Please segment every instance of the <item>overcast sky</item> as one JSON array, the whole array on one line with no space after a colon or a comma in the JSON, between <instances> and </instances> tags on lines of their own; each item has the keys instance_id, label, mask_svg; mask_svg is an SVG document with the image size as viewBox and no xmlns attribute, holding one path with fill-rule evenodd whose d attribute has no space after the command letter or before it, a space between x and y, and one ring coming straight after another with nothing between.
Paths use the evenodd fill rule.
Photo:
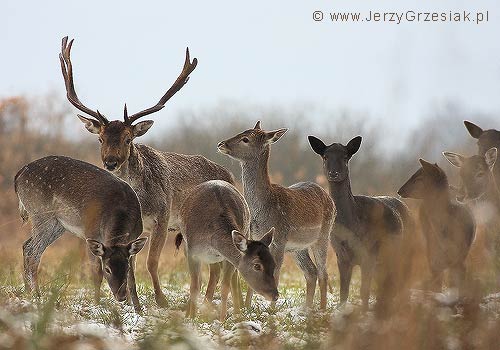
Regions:
<instances>
[{"instance_id":1,"label":"overcast sky","mask_svg":"<svg viewBox=\"0 0 500 350\"><path fill-rule=\"evenodd\" d=\"M81 100L90 107L97 108L111 118L122 116L123 103L127 102L130 113L153 105L175 80L183 64L185 47L189 46L192 56L200 59L189 83L153 119L162 126L169 126L176 112L193 108L203 110L230 101L252 105L314 106L320 110L336 110L349 109L376 119L390 120L403 131L428 114L432 109L449 101L458 101L464 109L484 113L499 113L500 106L500 22L498 1L423 0L413 1L315 1L307 0L269 1L102 1L40 1L2 0L0 28L0 97L12 95L42 95L51 91L64 98L65 92L58 59L61 38L65 35L75 39L72 56L76 87ZM489 22L480 24L468 23L332 23L328 16L331 11L361 11L364 18L371 11L470 11L474 20L476 11L489 11ZM323 11L325 18L320 22L312 21L315 10ZM149 132L153 136L161 132L161 126Z\"/></svg>"}]
</instances>

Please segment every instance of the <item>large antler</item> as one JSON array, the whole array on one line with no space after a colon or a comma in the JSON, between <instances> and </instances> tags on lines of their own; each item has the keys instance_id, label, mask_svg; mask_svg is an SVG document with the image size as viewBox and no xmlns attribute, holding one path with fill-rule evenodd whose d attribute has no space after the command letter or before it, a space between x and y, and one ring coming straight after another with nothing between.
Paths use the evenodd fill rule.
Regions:
<instances>
[{"instance_id":1,"label":"large antler","mask_svg":"<svg viewBox=\"0 0 500 350\"><path fill-rule=\"evenodd\" d=\"M62 73L64 78L67 94L68 100L77 108L81 111L87 114L92 116L96 119L102 124L105 125L110 122L102 115L97 110L95 111L87 107L81 103L76 93L73 80L72 63L71 65L70 55L71 49L74 39L73 39L68 43L68 38L67 36L62 39L62 45L61 52L59 55L61 66Z\"/></svg>"},{"instance_id":2,"label":"large antler","mask_svg":"<svg viewBox=\"0 0 500 350\"><path fill-rule=\"evenodd\" d=\"M167 101L185 85L189 79L189 74L196 68L197 64L197 58L194 58L191 63L190 58L189 49L187 47L185 62L182 71L174 83L170 88L161 98L155 106L149 108L134 114L128 118L126 111L126 106L124 113L125 124L131 125L135 121L140 118L147 115L158 111L162 109Z\"/></svg>"}]
</instances>

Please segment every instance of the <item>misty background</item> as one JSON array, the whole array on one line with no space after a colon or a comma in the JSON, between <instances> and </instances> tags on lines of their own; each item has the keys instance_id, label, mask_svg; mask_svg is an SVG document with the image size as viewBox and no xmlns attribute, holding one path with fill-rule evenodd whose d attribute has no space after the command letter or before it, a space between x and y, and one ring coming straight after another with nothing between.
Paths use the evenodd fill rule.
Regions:
<instances>
[{"instance_id":1,"label":"misty background","mask_svg":"<svg viewBox=\"0 0 500 350\"><path fill-rule=\"evenodd\" d=\"M474 141L467 133L462 123L465 118L487 128L498 128L500 81L499 3L492 1L405 1L378 1L370 4L348 1L258 1L247 3L230 1L206 2L103 1L69 2L56 1L44 2L7 0L2 3L0 85L0 185L6 196L13 200L12 177L24 163L48 154L62 153L100 165L97 137L88 133L67 100L58 57L62 37L75 38L72 57L76 90L84 104L103 113L110 119L121 119L125 101L130 113L152 106L171 85L181 71L186 46L199 62L189 81L161 111L148 117L156 123L146 135L136 140L164 150L201 154L230 168L239 180L239 164L216 152L216 143L252 126L260 119L265 129L288 127L290 132L271 149L271 173L275 181L288 185L298 181L312 180L326 186L322 173L320 160L308 147L306 136L312 133L330 144L335 141L345 143L358 134L364 136L361 149L351 162L351 175L356 193L393 193L417 169L419 156L442 164L452 178L456 175L441 157L441 150L475 153ZM364 17L371 11L409 11L489 11L489 23L333 23L328 18L328 12L361 12ZM312 12L322 10L326 16L322 22L313 21ZM9 199L1 209L13 213L18 209Z\"/></svg>"}]
</instances>

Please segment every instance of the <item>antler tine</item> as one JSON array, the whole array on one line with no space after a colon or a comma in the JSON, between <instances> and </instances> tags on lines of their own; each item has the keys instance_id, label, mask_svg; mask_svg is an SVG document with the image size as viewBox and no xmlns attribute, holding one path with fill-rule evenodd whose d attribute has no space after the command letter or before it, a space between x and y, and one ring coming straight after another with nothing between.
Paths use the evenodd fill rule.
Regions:
<instances>
[{"instance_id":1,"label":"antler tine","mask_svg":"<svg viewBox=\"0 0 500 350\"><path fill-rule=\"evenodd\" d=\"M92 116L101 123L105 125L110 122L101 114L97 111L92 110L81 103L76 93L73 80L73 74L71 60L70 58L71 50L74 39L70 40L68 45L68 38L67 36L62 39L62 43L61 52L59 55L63 77L65 82L67 97L70 103L72 103L76 108L85 113Z\"/></svg>"},{"instance_id":2,"label":"antler tine","mask_svg":"<svg viewBox=\"0 0 500 350\"><path fill-rule=\"evenodd\" d=\"M125 117L125 122L129 124L129 125L138 119L149 114L155 113L163 108L166 102L186 84L192 71L196 68L198 61L195 57L191 63L189 49L190 48L186 48L186 56L184 66L180 74L174 83L170 88L161 98L155 106L149 108L134 114L127 119Z\"/></svg>"}]
</instances>

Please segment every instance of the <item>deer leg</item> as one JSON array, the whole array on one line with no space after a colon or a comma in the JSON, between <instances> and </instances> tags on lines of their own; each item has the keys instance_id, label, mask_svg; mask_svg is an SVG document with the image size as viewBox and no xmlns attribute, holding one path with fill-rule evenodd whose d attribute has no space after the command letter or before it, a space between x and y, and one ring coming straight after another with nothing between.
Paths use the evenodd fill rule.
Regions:
<instances>
[{"instance_id":1,"label":"deer leg","mask_svg":"<svg viewBox=\"0 0 500 350\"><path fill-rule=\"evenodd\" d=\"M251 303L253 295L254 292L252 288L247 284L247 291L245 301L245 306L246 308L250 308L251 307Z\"/></svg>"},{"instance_id":2,"label":"deer leg","mask_svg":"<svg viewBox=\"0 0 500 350\"><path fill-rule=\"evenodd\" d=\"M167 233L168 219L167 219L161 223L158 223L151 234L148 256L147 261L147 267L152 279L154 289L155 297L156 304L160 307L167 307L167 300L161 289L161 285L159 280L158 271L159 258L167 237Z\"/></svg>"},{"instance_id":3,"label":"deer leg","mask_svg":"<svg viewBox=\"0 0 500 350\"><path fill-rule=\"evenodd\" d=\"M186 316L187 317L195 318L197 309L197 301L199 294L201 286L201 272L200 270L201 264L198 260L192 259L194 258L188 256L188 265L191 278L190 294L187 307Z\"/></svg>"},{"instance_id":4,"label":"deer leg","mask_svg":"<svg viewBox=\"0 0 500 350\"><path fill-rule=\"evenodd\" d=\"M226 261L223 264L223 274L221 292L221 302L220 317L220 321L224 321L226 317L227 313L227 303L228 297L232 276L234 272L234 268L233 265ZM233 297L234 300L234 294Z\"/></svg>"},{"instance_id":5,"label":"deer leg","mask_svg":"<svg viewBox=\"0 0 500 350\"><path fill-rule=\"evenodd\" d=\"M360 293L362 304L362 311L368 311L370 293L372 277L373 277L374 262L369 262L368 264L364 264L361 268L361 282Z\"/></svg>"},{"instance_id":6,"label":"deer leg","mask_svg":"<svg viewBox=\"0 0 500 350\"><path fill-rule=\"evenodd\" d=\"M215 263L209 265L210 276L205 295L205 301L209 303L212 303L215 290L220 277L221 271L221 263Z\"/></svg>"},{"instance_id":7,"label":"deer leg","mask_svg":"<svg viewBox=\"0 0 500 350\"><path fill-rule=\"evenodd\" d=\"M442 291L442 290L443 270L434 269L432 270L431 271L431 278L429 284L429 289L434 292L438 292L438 293Z\"/></svg>"},{"instance_id":8,"label":"deer leg","mask_svg":"<svg viewBox=\"0 0 500 350\"><path fill-rule=\"evenodd\" d=\"M61 236L65 230L63 226L55 218L43 221L32 220L32 236L24 242L23 247L24 273L24 278L26 291L34 292L37 295L39 295L38 279L38 269L41 257L46 248Z\"/></svg>"},{"instance_id":9,"label":"deer leg","mask_svg":"<svg viewBox=\"0 0 500 350\"><path fill-rule=\"evenodd\" d=\"M129 269L127 279L128 293L130 297L135 310L138 314L142 313L142 311L141 307L136 288L135 272L136 258L135 256L131 256L129 260Z\"/></svg>"},{"instance_id":10,"label":"deer leg","mask_svg":"<svg viewBox=\"0 0 500 350\"><path fill-rule=\"evenodd\" d=\"M240 280L238 271L233 267L234 271L232 274L231 281L231 291L235 313L240 313L241 307L243 303Z\"/></svg>"},{"instance_id":11,"label":"deer leg","mask_svg":"<svg viewBox=\"0 0 500 350\"><path fill-rule=\"evenodd\" d=\"M337 260L340 277L340 305L346 304L349 294L349 290L352 274L353 266L350 261L339 259L337 256Z\"/></svg>"},{"instance_id":12,"label":"deer leg","mask_svg":"<svg viewBox=\"0 0 500 350\"><path fill-rule=\"evenodd\" d=\"M460 263L462 264L458 264L450 269L450 287L452 287L457 288L459 293L459 297L463 297L464 290L465 286L466 272L466 268L464 263Z\"/></svg>"},{"instance_id":13,"label":"deer leg","mask_svg":"<svg viewBox=\"0 0 500 350\"><path fill-rule=\"evenodd\" d=\"M328 275L326 265L327 255L328 241L316 243L312 250L316 264L317 269L318 273L318 277L320 292L320 309L326 309L327 299L327 295Z\"/></svg>"},{"instance_id":14,"label":"deer leg","mask_svg":"<svg viewBox=\"0 0 500 350\"><path fill-rule=\"evenodd\" d=\"M92 279L94 290L94 299L96 303L99 303L100 299L100 290L102 282L103 276L103 274L101 258L94 256L90 251L88 252L91 268Z\"/></svg>"},{"instance_id":15,"label":"deer leg","mask_svg":"<svg viewBox=\"0 0 500 350\"><path fill-rule=\"evenodd\" d=\"M241 305L244 305L243 294L241 290L240 274L239 274L238 270L235 270L233 274L233 278L231 280L231 294L233 295L233 299L237 298L239 303L238 310L241 309Z\"/></svg>"},{"instance_id":16,"label":"deer leg","mask_svg":"<svg viewBox=\"0 0 500 350\"><path fill-rule=\"evenodd\" d=\"M306 307L311 308L313 305L315 290L318 276L318 272L316 267L311 258L307 249L302 249L304 250L297 251L293 253L295 261L299 267L303 272L306 280Z\"/></svg>"}]
</instances>

